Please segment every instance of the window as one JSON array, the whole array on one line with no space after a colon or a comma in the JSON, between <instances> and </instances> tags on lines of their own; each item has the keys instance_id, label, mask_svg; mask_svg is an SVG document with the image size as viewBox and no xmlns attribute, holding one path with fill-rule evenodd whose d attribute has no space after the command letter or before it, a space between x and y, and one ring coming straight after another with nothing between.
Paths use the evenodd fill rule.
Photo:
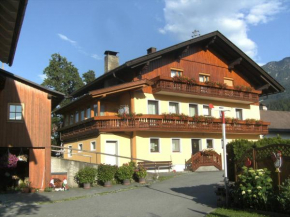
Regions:
<instances>
[{"instance_id":1,"label":"window","mask_svg":"<svg viewBox=\"0 0 290 217\"><path fill-rule=\"evenodd\" d=\"M169 113L175 114L179 114L179 104L175 102L169 102Z\"/></svg>"},{"instance_id":2,"label":"window","mask_svg":"<svg viewBox=\"0 0 290 217\"><path fill-rule=\"evenodd\" d=\"M159 114L158 105L158 101L148 100L148 114L158 115Z\"/></svg>"},{"instance_id":3,"label":"window","mask_svg":"<svg viewBox=\"0 0 290 217\"><path fill-rule=\"evenodd\" d=\"M101 105L100 108L100 116L105 116L105 105Z\"/></svg>"},{"instance_id":4,"label":"window","mask_svg":"<svg viewBox=\"0 0 290 217\"><path fill-rule=\"evenodd\" d=\"M68 146L68 157L72 157L72 146Z\"/></svg>"},{"instance_id":5,"label":"window","mask_svg":"<svg viewBox=\"0 0 290 217\"><path fill-rule=\"evenodd\" d=\"M240 120L243 120L242 109L236 109L236 118Z\"/></svg>"},{"instance_id":6,"label":"window","mask_svg":"<svg viewBox=\"0 0 290 217\"><path fill-rule=\"evenodd\" d=\"M196 115L198 115L198 106L195 104L189 104L189 116L192 117Z\"/></svg>"},{"instance_id":7,"label":"window","mask_svg":"<svg viewBox=\"0 0 290 217\"><path fill-rule=\"evenodd\" d=\"M176 77L181 77L183 75L183 71L179 69L171 69L171 77L178 76Z\"/></svg>"},{"instance_id":8,"label":"window","mask_svg":"<svg viewBox=\"0 0 290 217\"><path fill-rule=\"evenodd\" d=\"M82 110L80 113L80 121L83 121L85 118L85 110Z\"/></svg>"},{"instance_id":9,"label":"window","mask_svg":"<svg viewBox=\"0 0 290 217\"><path fill-rule=\"evenodd\" d=\"M75 113L75 122L76 124L79 120L79 112L77 110Z\"/></svg>"},{"instance_id":10,"label":"window","mask_svg":"<svg viewBox=\"0 0 290 217\"><path fill-rule=\"evenodd\" d=\"M91 150L96 150L96 143L97 142L93 141L91 143Z\"/></svg>"},{"instance_id":11,"label":"window","mask_svg":"<svg viewBox=\"0 0 290 217\"><path fill-rule=\"evenodd\" d=\"M78 144L78 151L81 152L82 152L83 148L83 144Z\"/></svg>"},{"instance_id":12,"label":"window","mask_svg":"<svg viewBox=\"0 0 290 217\"><path fill-rule=\"evenodd\" d=\"M94 112L94 116L98 116L98 105L96 104L94 105L93 106Z\"/></svg>"},{"instance_id":13,"label":"window","mask_svg":"<svg viewBox=\"0 0 290 217\"><path fill-rule=\"evenodd\" d=\"M9 104L9 115L8 119L11 120L15 121L19 121L23 120L23 109L21 104Z\"/></svg>"},{"instance_id":14,"label":"window","mask_svg":"<svg viewBox=\"0 0 290 217\"><path fill-rule=\"evenodd\" d=\"M89 118L91 118L91 108L89 106L86 110L86 116L87 120Z\"/></svg>"},{"instance_id":15,"label":"window","mask_svg":"<svg viewBox=\"0 0 290 217\"><path fill-rule=\"evenodd\" d=\"M65 115L65 126L68 126L69 124L69 115Z\"/></svg>"},{"instance_id":16,"label":"window","mask_svg":"<svg viewBox=\"0 0 290 217\"><path fill-rule=\"evenodd\" d=\"M172 152L180 152L180 139L172 139Z\"/></svg>"},{"instance_id":17,"label":"window","mask_svg":"<svg viewBox=\"0 0 290 217\"><path fill-rule=\"evenodd\" d=\"M154 153L155 152L159 152L159 139L151 138L150 141L150 152Z\"/></svg>"},{"instance_id":18,"label":"window","mask_svg":"<svg viewBox=\"0 0 290 217\"><path fill-rule=\"evenodd\" d=\"M232 88L233 84L233 79L231 78L224 78L224 83L228 85L226 86L231 86Z\"/></svg>"},{"instance_id":19,"label":"window","mask_svg":"<svg viewBox=\"0 0 290 217\"><path fill-rule=\"evenodd\" d=\"M209 74L199 74L199 82L204 82L209 81L209 76L210 78Z\"/></svg>"},{"instance_id":20,"label":"window","mask_svg":"<svg viewBox=\"0 0 290 217\"><path fill-rule=\"evenodd\" d=\"M203 115L206 116L211 116L211 111L208 105L203 105Z\"/></svg>"},{"instance_id":21,"label":"window","mask_svg":"<svg viewBox=\"0 0 290 217\"><path fill-rule=\"evenodd\" d=\"M70 125L74 123L74 115L72 113L70 116Z\"/></svg>"},{"instance_id":22,"label":"window","mask_svg":"<svg viewBox=\"0 0 290 217\"><path fill-rule=\"evenodd\" d=\"M212 139L208 139L207 138L206 143L208 150L209 148L213 149L213 140Z\"/></svg>"}]
</instances>

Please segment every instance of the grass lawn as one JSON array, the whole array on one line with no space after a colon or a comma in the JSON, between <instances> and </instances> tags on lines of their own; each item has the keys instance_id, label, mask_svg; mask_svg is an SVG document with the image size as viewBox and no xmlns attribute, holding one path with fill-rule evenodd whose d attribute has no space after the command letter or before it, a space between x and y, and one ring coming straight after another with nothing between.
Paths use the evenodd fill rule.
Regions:
<instances>
[{"instance_id":1,"label":"grass lawn","mask_svg":"<svg viewBox=\"0 0 290 217\"><path fill-rule=\"evenodd\" d=\"M236 210L220 208L219 208L207 215L207 217L265 217L269 215L263 215L251 212Z\"/></svg>"}]
</instances>

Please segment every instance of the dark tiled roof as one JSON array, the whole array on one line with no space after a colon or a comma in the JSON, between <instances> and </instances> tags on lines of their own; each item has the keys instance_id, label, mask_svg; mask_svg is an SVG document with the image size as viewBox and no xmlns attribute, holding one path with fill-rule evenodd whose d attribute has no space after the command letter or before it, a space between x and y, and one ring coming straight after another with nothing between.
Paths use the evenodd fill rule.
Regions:
<instances>
[{"instance_id":1,"label":"dark tiled roof","mask_svg":"<svg viewBox=\"0 0 290 217\"><path fill-rule=\"evenodd\" d=\"M266 110L268 111L262 110L260 111L261 119L264 121L269 122L272 124L269 126L269 130L290 130L290 112L286 111L274 111Z\"/></svg>"}]
</instances>

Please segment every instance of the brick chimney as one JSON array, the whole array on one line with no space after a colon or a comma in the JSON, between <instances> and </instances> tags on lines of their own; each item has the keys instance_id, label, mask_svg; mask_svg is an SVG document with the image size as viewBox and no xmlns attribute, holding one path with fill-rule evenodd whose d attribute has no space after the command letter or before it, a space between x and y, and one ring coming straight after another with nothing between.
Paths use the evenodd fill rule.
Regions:
<instances>
[{"instance_id":1,"label":"brick chimney","mask_svg":"<svg viewBox=\"0 0 290 217\"><path fill-rule=\"evenodd\" d=\"M147 49L147 55L152 53L156 52L157 49L155 47L151 47Z\"/></svg>"},{"instance_id":2,"label":"brick chimney","mask_svg":"<svg viewBox=\"0 0 290 217\"><path fill-rule=\"evenodd\" d=\"M117 56L118 52L112 51L108 51L108 50L103 54L105 54L104 63L104 73L106 73L114 69L119 66L119 57Z\"/></svg>"}]
</instances>

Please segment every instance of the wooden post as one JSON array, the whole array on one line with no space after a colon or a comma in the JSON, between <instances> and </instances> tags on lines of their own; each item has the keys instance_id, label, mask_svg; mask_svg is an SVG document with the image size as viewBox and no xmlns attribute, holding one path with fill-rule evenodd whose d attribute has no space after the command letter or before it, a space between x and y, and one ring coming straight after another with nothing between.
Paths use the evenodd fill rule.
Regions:
<instances>
[{"instance_id":1,"label":"wooden post","mask_svg":"<svg viewBox=\"0 0 290 217\"><path fill-rule=\"evenodd\" d=\"M135 113L135 109L134 96L134 92L132 92L134 91L130 92L130 111L131 113Z\"/></svg>"},{"instance_id":2,"label":"wooden post","mask_svg":"<svg viewBox=\"0 0 290 217\"><path fill-rule=\"evenodd\" d=\"M95 116L94 111L94 104L92 104L91 107L91 117L94 117Z\"/></svg>"},{"instance_id":3,"label":"wooden post","mask_svg":"<svg viewBox=\"0 0 290 217\"><path fill-rule=\"evenodd\" d=\"M137 158L136 153L136 132L132 132L130 141L131 145L131 161L132 161L136 162L137 161L132 159Z\"/></svg>"},{"instance_id":4,"label":"wooden post","mask_svg":"<svg viewBox=\"0 0 290 217\"><path fill-rule=\"evenodd\" d=\"M97 110L98 116L100 116L100 112L101 108L100 109L101 105L100 100L98 100L97 103L97 108L98 112Z\"/></svg>"}]
</instances>

